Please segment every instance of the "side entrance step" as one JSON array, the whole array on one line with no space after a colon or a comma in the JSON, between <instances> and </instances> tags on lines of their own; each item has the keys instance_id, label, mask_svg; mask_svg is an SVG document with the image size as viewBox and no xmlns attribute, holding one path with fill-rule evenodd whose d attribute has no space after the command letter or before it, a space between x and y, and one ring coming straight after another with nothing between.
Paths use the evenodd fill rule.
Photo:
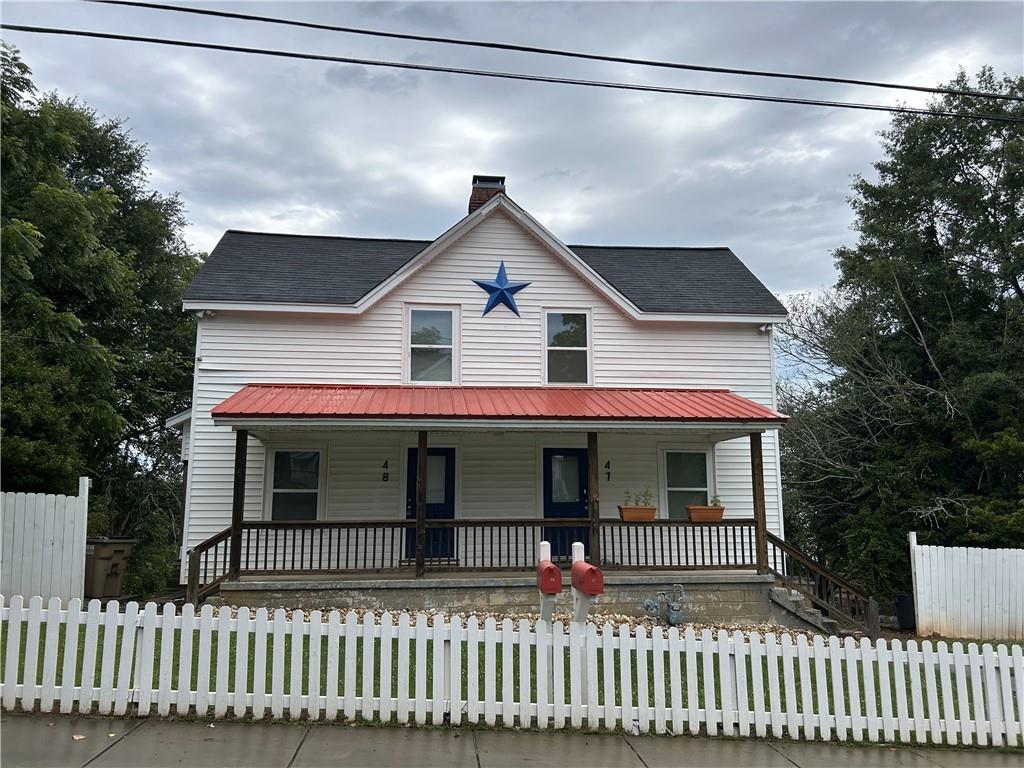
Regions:
<instances>
[{"instance_id":1,"label":"side entrance step","mask_svg":"<svg viewBox=\"0 0 1024 768\"><path fill-rule=\"evenodd\" d=\"M809 625L805 628L814 629L829 635L840 635L840 623L834 619L824 616L821 611L814 607L808 599L799 591L783 586L775 586L770 589L770 598L773 604L797 620L792 623Z\"/></svg>"},{"instance_id":2,"label":"side entrance step","mask_svg":"<svg viewBox=\"0 0 1024 768\"><path fill-rule=\"evenodd\" d=\"M851 634L859 631L873 638L879 635L878 603L868 592L772 533L767 532L768 571L774 574L778 591L771 594L772 605L785 609L787 613L809 623L823 631L839 634L841 630L848 630Z\"/></svg>"}]
</instances>

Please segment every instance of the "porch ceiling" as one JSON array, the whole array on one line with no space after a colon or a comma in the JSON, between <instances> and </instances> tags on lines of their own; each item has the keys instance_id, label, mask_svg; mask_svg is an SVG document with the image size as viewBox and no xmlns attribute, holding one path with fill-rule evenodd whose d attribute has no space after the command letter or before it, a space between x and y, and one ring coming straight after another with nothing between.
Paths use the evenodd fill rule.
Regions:
<instances>
[{"instance_id":1,"label":"porch ceiling","mask_svg":"<svg viewBox=\"0 0 1024 768\"><path fill-rule=\"evenodd\" d=\"M779 429L787 417L727 390L592 388L361 386L306 384L250 384L213 408L212 415L216 423L238 427L276 429L331 429L530 430L691 430L744 433L753 429Z\"/></svg>"}]
</instances>

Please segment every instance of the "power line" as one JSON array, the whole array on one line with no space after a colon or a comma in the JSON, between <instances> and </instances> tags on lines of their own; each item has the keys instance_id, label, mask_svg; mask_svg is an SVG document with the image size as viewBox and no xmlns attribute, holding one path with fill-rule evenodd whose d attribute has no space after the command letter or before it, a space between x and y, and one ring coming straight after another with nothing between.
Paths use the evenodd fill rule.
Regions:
<instances>
[{"instance_id":1,"label":"power line","mask_svg":"<svg viewBox=\"0 0 1024 768\"><path fill-rule=\"evenodd\" d=\"M806 81L914 91L944 95L967 96L1001 100L1024 101L1024 96L1018 96L980 91L896 83L820 75L815 75L703 65L616 56L517 44L393 32L327 24L244 13L129 0L85 0L85 2L133 7L265 23L367 36L529 53L587 60L712 73Z\"/></svg>"},{"instance_id":2,"label":"power line","mask_svg":"<svg viewBox=\"0 0 1024 768\"><path fill-rule=\"evenodd\" d=\"M0 23L0 29L40 34L94 38L257 55L282 58L306 60L490 78L644 92L697 96L737 100L849 109L880 112L950 117L1013 123L1024 123L1024 117L948 111L864 103L833 101L755 94L679 88L674 87L569 78L490 70L482 70L390 61L375 60L211 43L80 30Z\"/></svg>"}]
</instances>

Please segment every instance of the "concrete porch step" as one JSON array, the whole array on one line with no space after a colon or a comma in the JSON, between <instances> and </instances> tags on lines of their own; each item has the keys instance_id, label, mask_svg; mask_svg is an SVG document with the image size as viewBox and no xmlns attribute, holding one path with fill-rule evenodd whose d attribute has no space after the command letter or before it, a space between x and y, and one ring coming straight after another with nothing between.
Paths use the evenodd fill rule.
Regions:
<instances>
[{"instance_id":1,"label":"concrete porch step","mask_svg":"<svg viewBox=\"0 0 1024 768\"><path fill-rule=\"evenodd\" d=\"M839 622L826 616L817 608L800 591L783 586L773 586L770 591L770 598L773 603L783 609L797 619L809 625L813 628L830 635L837 635L841 632Z\"/></svg>"}]
</instances>

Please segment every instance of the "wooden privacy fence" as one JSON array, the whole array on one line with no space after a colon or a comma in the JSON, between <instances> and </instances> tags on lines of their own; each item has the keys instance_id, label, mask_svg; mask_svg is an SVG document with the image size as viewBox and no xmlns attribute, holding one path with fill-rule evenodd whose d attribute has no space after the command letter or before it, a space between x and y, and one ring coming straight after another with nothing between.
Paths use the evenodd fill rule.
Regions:
<instances>
[{"instance_id":1,"label":"wooden privacy fence","mask_svg":"<svg viewBox=\"0 0 1024 768\"><path fill-rule=\"evenodd\" d=\"M165 606L90 602L85 612L76 598L62 611L60 600L33 598L26 609L20 596L0 610L4 628L0 695L4 709L151 715L234 716L513 727L615 729L646 733L766 736L805 739L1023 746L1024 658L1021 647L877 641L751 633L678 630L586 626L520 622L384 614L381 618L334 612L289 620L284 610L221 609Z\"/></svg>"},{"instance_id":2,"label":"wooden privacy fence","mask_svg":"<svg viewBox=\"0 0 1024 768\"><path fill-rule=\"evenodd\" d=\"M0 593L7 595L41 595L58 597L66 601L76 597L83 598L89 481L87 477L80 477L78 496L9 492L0 494L0 534L2 538L2 551L0 555Z\"/></svg>"},{"instance_id":3,"label":"wooden privacy fence","mask_svg":"<svg viewBox=\"0 0 1024 768\"><path fill-rule=\"evenodd\" d=\"M917 544L916 533L910 532L909 537L917 627L918 634L937 634L949 637L990 638L1024 640L1024 549L987 549L968 547L921 546Z\"/></svg>"}]
</instances>

